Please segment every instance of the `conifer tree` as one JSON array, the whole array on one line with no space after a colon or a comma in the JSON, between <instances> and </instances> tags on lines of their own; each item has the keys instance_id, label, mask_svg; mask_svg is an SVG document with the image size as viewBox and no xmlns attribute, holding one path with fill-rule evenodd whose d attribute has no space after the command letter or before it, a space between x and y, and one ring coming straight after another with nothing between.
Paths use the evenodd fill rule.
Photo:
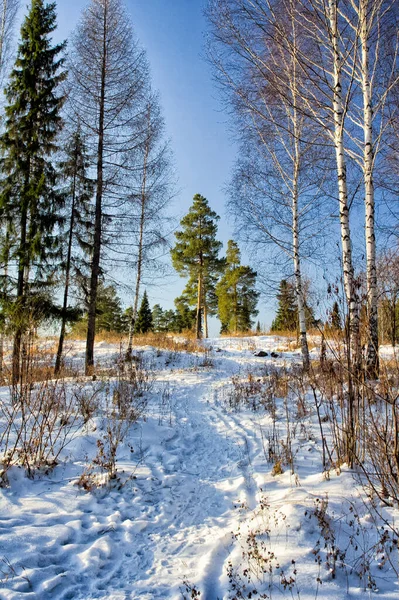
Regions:
<instances>
[{"instance_id":1,"label":"conifer tree","mask_svg":"<svg viewBox=\"0 0 399 600\"><path fill-rule=\"evenodd\" d=\"M119 334L123 328L123 316L122 312L121 301L113 284L109 285L105 285L101 280L98 290L97 314L96 323L96 332L105 331L111 331Z\"/></svg>"},{"instance_id":2,"label":"conifer tree","mask_svg":"<svg viewBox=\"0 0 399 600\"><path fill-rule=\"evenodd\" d=\"M176 298L174 302L176 309L176 320L179 333L185 330L193 330L196 320L196 309L191 309L187 297L183 294Z\"/></svg>"},{"instance_id":3,"label":"conifer tree","mask_svg":"<svg viewBox=\"0 0 399 600\"><path fill-rule=\"evenodd\" d=\"M156 332L160 332L165 331L164 312L162 308L158 303L153 306L152 313L153 331Z\"/></svg>"},{"instance_id":4,"label":"conifer tree","mask_svg":"<svg viewBox=\"0 0 399 600\"><path fill-rule=\"evenodd\" d=\"M216 239L217 227L216 223L219 218L215 212L210 209L207 199L197 193L193 198L193 203L188 213L181 221L182 229L175 234L177 241L171 252L173 266L182 277L188 277L189 281L185 290L188 302L193 306L196 301L196 334L197 338L201 337L204 329L205 336L207 336L207 316L212 304L212 297L215 293L215 277L220 273L223 262L218 256L222 244ZM196 286L196 299L194 302L193 293L194 286Z\"/></svg>"},{"instance_id":5,"label":"conifer tree","mask_svg":"<svg viewBox=\"0 0 399 600\"><path fill-rule=\"evenodd\" d=\"M256 273L248 266L241 265L241 261L240 252L237 244L233 240L229 240L226 255L226 265L223 276L217 285L216 290L218 301L218 315L221 322L221 332L232 333L230 332L247 331L252 328L252 317L257 315L256 307L259 294L255 289Z\"/></svg>"},{"instance_id":6,"label":"conifer tree","mask_svg":"<svg viewBox=\"0 0 399 600\"><path fill-rule=\"evenodd\" d=\"M56 28L55 3L45 5L43 0L32 0L29 12L21 26L21 39L15 64L6 93L5 130L0 139L2 180L0 186L0 215L3 221L8 223L17 240L10 252L10 260L15 259L17 264L17 279L16 300L14 314L16 318L13 354L13 384L17 383L20 376L20 352L24 327L23 320L28 310L28 301L33 292L30 282L34 276L36 285L55 248L54 228L57 222L60 196L56 189L57 173L51 161L52 154L57 150L56 137L61 127L60 110L64 99L56 90L65 77L62 67L64 59L58 57L65 44L51 45L51 34Z\"/></svg>"},{"instance_id":7,"label":"conifer tree","mask_svg":"<svg viewBox=\"0 0 399 600\"><path fill-rule=\"evenodd\" d=\"M150 331L152 331L153 327L152 313L150 307L147 294L145 290L144 293L139 311L138 312L136 321L135 326L135 333L139 333L144 334Z\"/></svg>"},{"instance_id":8,"label":"conifer tree","mask_svg":"<svg viewBox=\"0 0 399 600\"><path fill-rule=\"evenodd\" d=\"M90 202L94 189L94 182L88 176L89 161L85 144L79 125L65 148L66 158L61 164L62 174L66 181L66 187L64 191L66 198L68 225L65 232L65 253L64 274L65 278L63 303L61 319L61 328L55 366L55 374L60 368L67 321L71 314L68 310L69 293L71 282L72 269L78 276L82 276L82 264L84 264L84 256L90 252L92 232L92 213ZM73 256L72 251L75 243L83 252L83 260Z\"/></svg>"},{"instance_id":9,"label":"conifer tree","mask_svg":"<svg viewBox=\"0 0 399 600\"><path fill-rule=\"evenodd\" d=\"M342 325L340 312L338 303L339 302L335 301L332 307L329 320L330 322L330 326L332 330L338 331L342 329Z\"/></svg>"},{"instance_id":10,"label":"conifer tree","mask_svg":"<svg viewBox=\"0 0 399 600\"><path fill-rule=\"evenodd\" d=\"M280 283L279 293L277 294L278 306L276 317L272 324L271 329L274 331L295 331L297 328L297 308L295 294L295 290L292 284L286 280L284 278Z\"/></svg>"}]
</instances>

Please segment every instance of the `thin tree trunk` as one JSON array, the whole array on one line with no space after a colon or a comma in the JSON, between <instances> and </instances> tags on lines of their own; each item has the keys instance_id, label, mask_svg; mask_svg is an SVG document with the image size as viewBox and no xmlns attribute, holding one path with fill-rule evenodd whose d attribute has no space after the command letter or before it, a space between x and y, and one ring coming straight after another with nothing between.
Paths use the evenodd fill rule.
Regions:
<instances>
[{"instance_id":1,"label":"thin tree trunk","mask_svg":"<svg viewBox=\"0 0 399 600\"><path fill-rule=\"evenodd\" d=\"M73 177L72 190L72 200L69 235L68 243L65 280L64 297L63 301L62 318L61 328L54 370L55 374L59 373L61 366L62 355L67 321L66 314L68 303L68 299L70 279L71 260L72 252L73 233L75 216L76 188L76 172Z\"/></svg>"},{"instance_id":2,"label":"thin tree trunk","mask_svg":"<svg viewBox=\"0 0 399 600\"><path fill-rule=\"evenodd\" d=\"M142 275L143 255L144 231L145 219L146 197L147 173L147 166L150 147L150 141L148 137L145 149L143 167L143 176L141 190L141 206L140 225L139 242L138 253L137 272L135 294L134 301L129 329L129 338L128 342L127 355L130 356L132 351L134 332L138 309L141 279Z\"/></svg>"},{"instance_id":3,"label":"thin tree trunk","mask_svg":"<svg viewBox=\"0 0 399 600\"><path fill-rule=\"evenodd\" d=\"M376 256L375 221L375 207L373 173L374 154L373 135L373 116L369 67L369 37L367 12L369 8L369 0L360 0L359 13L361 24L360 31L361 53L361 76L363 100L364 136L364 163L363 167L365 192L365 224L367 275L368 334L367 361L366 369L368 377L372 379L378 378L379 370L378 343L378 304Z\"/></svg>"},{"instance_id":4,"label":"thin tree trunk","mask_svg":"<svg viewBox=\"0 0 399 600\"><path fill-rule=\"evenodd\" d=\"M201 340L202 334L202 321L201 317L202 305L202 273L200 270L198 277L197 303L196 316L196 338Z\"/></svg>"},{"instance_id":5,"label":"thin tree trunk","mask_svg":"<svg viewBox=\"0 0 399 600\"><path fill-rule=\"evenodd\" d=\"M5 251L4 280L3 291L4 298L6 299L8 294L8 287L7 283L8 277L9 253L9 230L7 225L5 237L5 245L4 243ZM4 346L5 332L3 328L0 335L0 381L3 377L4 365Z\"/></svg>"},{"instance_id":6,"label":"thin tree trunk","mask_svg":"<svg viewBox=\"0 0 399 600\"><path fill-rule=\"evenodd\" d=\"M297 66L296 47L296 37L295 20L293 20L293 44L294 52L292 70L291 88L293 99L293 111L292 115L294 139L293 169L292 192L292 222L293 244L293 256L295 280L295 288L297 301L299 333L303 365L304 371L309 371L310 365L309 349L308 349L305 305L303 293L300 255L299 232L298 195L299 175L301 159L300 144L300 133L299 118L297 106L298 95L296 73Z\"/></svg>"},{"instance_id":7,"label":"thin tree trunk","mask_svg":"<svg viewBox=\"0 0 399 600\"><path fill-rule=\"evenodd\" d=\"M12 360L12 377L13 395L15 400L16 394L16 389L21 377L21 368L20 364L21 352L21 347L23 331L23 325L21 321L23 312L24 304L25 284L27 252L26 244L27 240L28 210L25 201L21 211L20 226L20 238L18 266L17 289L17 319L16 328L14 336ZM29 179L28 175L26 182L26 190L27 188Z\"/></svg>"},{"instance_id":8,"label":"thin tree trunk","mask_svg":"<svg viewBox=\"0 0 399 600\"><path fill-rule=\"evenodd\" d=\"M107 48L106 42L107 20L107 7L105 3L104 8L103 37L103 51L102 62L99 113L98 143L97 154L97 178L93 250L90 285L86 350L85 371L86 375L92 375L94 368L94 347L98 282L100 271L100 262L102 235L102 208L103 186L103 164L104 142L105 91Z\"/></svg>"},{"instance_id":9,"label":"thin tree trunk","mask_svg":"<svg viewBox=\"0 0 399 600\"><path fill-rule=\"evenodd\" d=\"M207 308L206 299L204 296L203 312L204 310L204 336L207 340L208 336L208 317Z\"/></svg>"},{"instance_id":10,"label":"thin tree trunk","mask_svg":"<svg viewBox=\"0 0 399 600\"><path fill-rule=\"evenodd\" d=\"M339 207L341 233L344 286L349 312L350 344L353 363L355 368L360 366L359 316L359 306L354 277L354 272L352 256L352 248L349 215L349 210L347 184L347 174L344 144L344 110L342 98L342 84L341 57L339 48L337 20L338 16L336 0L329 0L329 14L332 37L334 79L333 102L334 124L334 142L336 154L337 173L338 179Z\"/></svg>"},{"instance_id":11,"label":"thin tree trunk","mask_svg":"<svg viewBox=\"0 0 399 600\"><path fill-rule=\"evenodd\" d=\"M354 276L348 200L346 163L344 145L344 108L342 98L342 71L341 58L338 35L338 19L337 0L329 0L329 16L332 42L334 79L333 86L334 143L336 154L341 235L344 284L345 293L349 312L349 330L347 354L348 376L348 411L346 427L346 443L347 459L350 467L353 467L356 453L355 421L355 392L353 383L360 374L361 358L359 332L359 306Z\"/></svg>"},{"instance_id":12,"label":"thin tree trunk","mask_svg":"<svg viewBox=\"0 0 399 600\"><path fill-rule=\"evenodd\" d=\"M0 73L3 67L4 57L4 50L5 32L7 16L8 1L7 0L3 0L3 8L1 17L0 30Z\"/></svg>"}]
</instances>

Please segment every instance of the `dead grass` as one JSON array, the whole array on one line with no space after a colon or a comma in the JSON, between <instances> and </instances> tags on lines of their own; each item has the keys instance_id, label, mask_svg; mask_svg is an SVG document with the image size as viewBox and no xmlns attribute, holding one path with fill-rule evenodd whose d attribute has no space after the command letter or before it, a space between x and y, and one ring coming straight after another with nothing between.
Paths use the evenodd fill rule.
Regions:
<instances>
[{"instance_id":1,"label":"dead grass","mask_svg":"<svg viewBox=\"0 0 399 600\"><path fill-rule=\"evenodd\" d=\"M199 352L203 353L207 351L207 346L199 340L197 340L192 332L185 332L181 334L161 333L149 333L145 335L139 335L134 337L133 346L151 346L159 349L173 351Z\"/></svg>"}]
</instances>

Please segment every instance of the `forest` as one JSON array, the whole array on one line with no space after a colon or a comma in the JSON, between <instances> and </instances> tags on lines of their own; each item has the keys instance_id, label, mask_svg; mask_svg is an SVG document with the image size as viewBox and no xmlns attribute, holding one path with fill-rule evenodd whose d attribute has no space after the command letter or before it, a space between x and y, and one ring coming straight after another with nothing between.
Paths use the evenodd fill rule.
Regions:
<instances>
[{"instance_id":1,"label":"forest","mask_svg":"<svg viewBox=\"0 0 399 600\"><path fill-rule=\"evenodd\" d=\"M398 155L399 127L399 0L209 0L202 2L205 28L201 60L207 64L226 125L238 151L223 190L225 208L193 189L190 207L177 218L175 205L182 201L175 155L147 54L136 34L128 4L121 0L88 0L69 38L59 43L56 2L0 0L0 79L4 92L0 105L0 597L9 600L25 598L113 598L234 600L255 598L396 598L399 590L399 366L397 348L399 338ZM233 231L223 249L219 213L230 222ZM163 296L163 282L173 277L174 309ZM270 326L262 320L265 305L276 309ZM209 323L218 318L219 337L211 336Z\"/></svg>"}]
</instances>

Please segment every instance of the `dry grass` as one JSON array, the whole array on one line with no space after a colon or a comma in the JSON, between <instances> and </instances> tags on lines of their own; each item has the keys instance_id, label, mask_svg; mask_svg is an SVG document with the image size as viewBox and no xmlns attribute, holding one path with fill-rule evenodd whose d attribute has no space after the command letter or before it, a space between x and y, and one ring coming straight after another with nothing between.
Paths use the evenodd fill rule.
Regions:
<instances>
[{"instance_id":1,"label":"dry grass","mask_svg":"<svg viewBox=\"0 0 399 600\"><path fill-rule=\"evenodd\" d=\"M207 351L206 345L197 340L192 332L185 332L181 334L161 333L149 333L145 335L138 335L134 337L133 346L150 346L161 349L173 351L199 352L203 353Z\"/></svg>"}]
</instances>

